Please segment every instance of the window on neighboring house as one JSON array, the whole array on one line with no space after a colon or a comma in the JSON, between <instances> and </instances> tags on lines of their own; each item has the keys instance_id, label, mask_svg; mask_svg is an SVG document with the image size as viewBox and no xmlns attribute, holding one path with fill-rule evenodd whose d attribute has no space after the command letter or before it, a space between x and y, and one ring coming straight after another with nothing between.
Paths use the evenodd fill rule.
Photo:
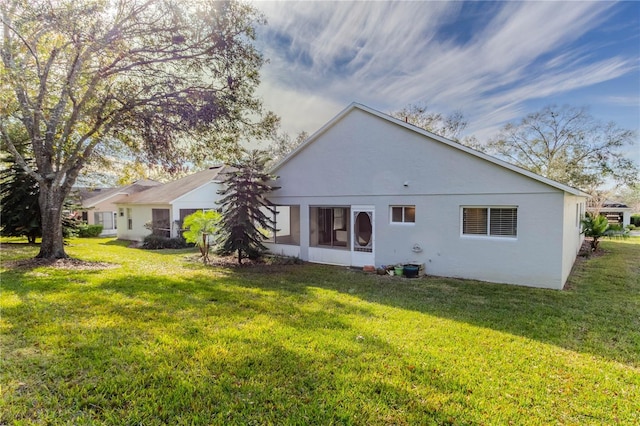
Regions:
<instances>
[{"instance_id":1,"label":"window on neighboring house","mask_svg":"<svg viewBox=\"0 0 640 426\"><path fill-rule=\"evenodd\" d=\"M415 206L391 206L391 223L415 223Z\"/></svg>"},{"instance_id":2,"label":"window on neighboring house","mask_svg":"<svg viewBox=\"0 0 640 426\"><path fill-rule=\"evenodd\" d=\"M102 225L104 230L108 230L115 229L114 225L113 216L112 212L94 212L94 223L98 225Z\"/></svg>"},{"instance_id":3,"label":"window on neighboring house","mask_svg":"<svg viewBox=\"0 0 640 426\"><path fill-rule=\"evenodd\" d=\"M132 220L132 210L131 208L127 208L126 210L127 218L127 228L128 230L132 230L133 229Z\"/></svg>"},{"instance_id":4,"label":"window on neighboring house","mask_svg":"<svg viewBox=\"0 0 640 426\"><path fill-rule=\"evenodd\" d=\"M344 207L310 207L310 245L314 246L322 247L349 248L349 224L350 208Z\"/></svg>"},{"instance_id":5,"label":"window on neighboring house","mask_svg":"<svg viewBox=\"0 0 640 426\"><path fill-rule=\"evenodd\" d=\"M517 207L462 207L462 235L505 237L517 237Z\"/></svg>"}]
</instances>

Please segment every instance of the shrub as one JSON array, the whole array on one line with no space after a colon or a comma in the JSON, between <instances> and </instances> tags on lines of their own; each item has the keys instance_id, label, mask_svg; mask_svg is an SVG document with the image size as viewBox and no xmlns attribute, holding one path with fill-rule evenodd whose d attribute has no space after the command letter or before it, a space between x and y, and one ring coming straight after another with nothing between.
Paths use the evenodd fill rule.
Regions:
<instances>
[{"instance_id":1,"label":"shrub","mask_svg":"<svg viewBox=\"0 0 640 426\"><path fill-rule=\"evenodd\" d=\"M640 227L640 214L633 214L630 219L630 223L637 227Z\"/></svg>"},{"instance_id":2,"label":"shrub","mask_svg":"<svg viewBox=\"0 0 640 426\"><path fill-rule=\"evenodd\" d=\"M608 221L605 216L599 215L592 215L588 211L582 221L583 229L583 234L587 237L592 238L591 245L591 250L596 251L598 247L599 241L600 238L606 235L605 233L609 227Z\"/></svg>"},{"instance_id":3,"label":"shrub","mask_svg":"<svg viewBox=\"0 0 640 426\"><path fill-rule=\"evenodd\" d=\"M299 257L288 256L280 255L268 255L264 258L266 264L273 265L300 265L304 263Z\"/></svg>"},{"instance_id":4,"label":"shrub","mask_svg":"<svg viewBox=\"0 0 640 426\"><path fill-rule=\"evenodd\" d=\"M637 227L637 226L633 224L628 224L626 228L631 231L635 230Z\"/></svg>"},{"instance_id":5,"label":"shrub","mask_svg":"<svg viewBox=\"0 0 640 426\"><path fill-rule=\"evenodd\" d=\"M82 224L77 227L78 231L78 236L82 238L91 238L98 237L102 233L103 229L103 225L98 224L96 225L92 225Z\"/></svg>"},{"instance_id":6,"label":"shrub","mask_svg":"<svg viewBox=\"0 0 640 426\"><path fill-rule=\"evenodd\" d=\"M610 224L606 231L604 233L605 236L611 238L628 238L629 236L629 229L628 229L621 224Z\"/></svg>"},{"instance_id":7,"label":"shrub","mask_svg":"<svg viewBox=\"0 0 640 426\"><path fill-rule=\"evenodd\" d=\"M169 238L152 234L145 237L142 247L145 249L153 250L160 249L177 249L189 247L189 246L185 240L181 238Z\"/></svg>"},{"instance_id":8,"label":"shrub","mask_svg":"<svg viewBox=\"0 0 640 426\"><path fill-rule=\"evenodd\" d=\"M199 248L203 259L203 263L209 262L209 251L211 244L212 237L217 232L219 223L221 216L218 212L211 210L209 211L198 211L184 218L183 227L187 229L183 233L183 237L187 242L196 244Z\"/></svg>"}]
</instances>

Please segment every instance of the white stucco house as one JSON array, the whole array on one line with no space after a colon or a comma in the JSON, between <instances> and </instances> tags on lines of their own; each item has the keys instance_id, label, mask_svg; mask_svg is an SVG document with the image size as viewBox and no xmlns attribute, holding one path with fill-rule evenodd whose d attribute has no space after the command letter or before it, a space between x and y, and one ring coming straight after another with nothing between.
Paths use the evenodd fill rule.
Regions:
<instances>
[{"instance_id":1,"label":"white stucco house","mask_svg":"<svg viewBox=\"0 0 640 426\"><path fill-rule=\"evenodd\" d=\"M117 211L116 202L131 195L148 189L155 186L161 185L161 183L152 180L142 179L126 186L114 188L98 188L90 190L81 190L80 193L82 208L79 212L83 221L90 225L98 224L103 226L101 236L115 236L117 233Z\"/></svg>"},{"instance_id":2,"label":"white stucco house","mask_svg":"<svg viewBox=\"0 0 640 426\"><path fill-rule=\"evenodd\" d=\"M184 218L198 210L208 210L220 208L216 203L221 198L217 193L221 186L226 168L222 165L204 170L174 181L151 188L145 191L118 199L115 203L118 210L117 219L117 239L137 241L143 241L146 236L153 232L145 226L148 222L153 224L154 233L173 238L179 236Z\"/></svg>"},{"instance_id":3,"label":"white stucco house","mask_svg":"<svg viewBox=\"0 0 640 426\"><path fill-rule=\"evenodd\" d=\"M423 264L427 274L562 290L583 241L580 226L588 194L545 178L416 127L355 102L340 113L274 167L272 172L280 177L276 183L280 188L269 196L280 212L276 217L278 232L268 246L273 253L295 256L307 261L330 264L358 266L404 263Z\"/></svg>"},{"instance_id":4,"label":"white stucco house","mask_svg":"<svg viewBox=\"0 0 640 426\"><path fill-rule=\"evenodd\" d=\"M601 205L597 205L597 203L587 203L587 212L594 214L599 214L605 216L610 224L626 226L630 225L631 219L632 209L625 204L615 201L606 201Z\"/></svg>"}]
</instances>

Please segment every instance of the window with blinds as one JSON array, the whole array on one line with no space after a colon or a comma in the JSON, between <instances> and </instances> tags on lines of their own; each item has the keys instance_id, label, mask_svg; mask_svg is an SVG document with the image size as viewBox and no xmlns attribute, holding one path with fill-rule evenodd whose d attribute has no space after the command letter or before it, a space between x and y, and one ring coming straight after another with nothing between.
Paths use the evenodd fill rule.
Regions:
<instances>
[{"instance_id":1,"label":"window with blinds","mask_svg":"<svg viewBox=\"0 0 640 426\"><path fill-rule=\"evenodd\" d=\"M472 235L487 235L487 226L488 208L463 208L463 234Z\"/></svg>"},{"instance_id":2,"label":"window with blinds","mask_svg":"<svg viewBox=\"0 0 640 426\"><path fill-rule=\"evenodd\" d=\"M489 208L490 236L504 236L513 237L517 235L517 208Z\"/></svg>"},{"instance_id":3,"label":"window with blinds","mask_svg":"<svg viewBox=\"0 0 640 426\"><path fill-rule=\"evenodd\" d=\"M517 208L513 207L464 207L462 210L462 235L477 235L501 237L517 237Z\"/></svg>"}]
</instances>

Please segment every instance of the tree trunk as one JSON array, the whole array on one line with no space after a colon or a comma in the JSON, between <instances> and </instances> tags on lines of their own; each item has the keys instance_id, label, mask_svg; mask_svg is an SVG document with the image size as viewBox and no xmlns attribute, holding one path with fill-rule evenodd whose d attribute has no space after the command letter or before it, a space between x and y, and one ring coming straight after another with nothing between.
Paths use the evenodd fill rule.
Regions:
<instances>
[{"instance_id":1,"label":"tree trunk","mask_svg":"<svg viewBox=\"0 0 640 426\"><path fill-rule=\"evenodd\" d=\"M42 235L40 251L36 258L53 259L69 258L64 249L64 244L62 228L62 209L65 197L64 191L59 187L55 187L47 182L40 184L39 203L41 214Z\"/></svg>"}]
</instances>

